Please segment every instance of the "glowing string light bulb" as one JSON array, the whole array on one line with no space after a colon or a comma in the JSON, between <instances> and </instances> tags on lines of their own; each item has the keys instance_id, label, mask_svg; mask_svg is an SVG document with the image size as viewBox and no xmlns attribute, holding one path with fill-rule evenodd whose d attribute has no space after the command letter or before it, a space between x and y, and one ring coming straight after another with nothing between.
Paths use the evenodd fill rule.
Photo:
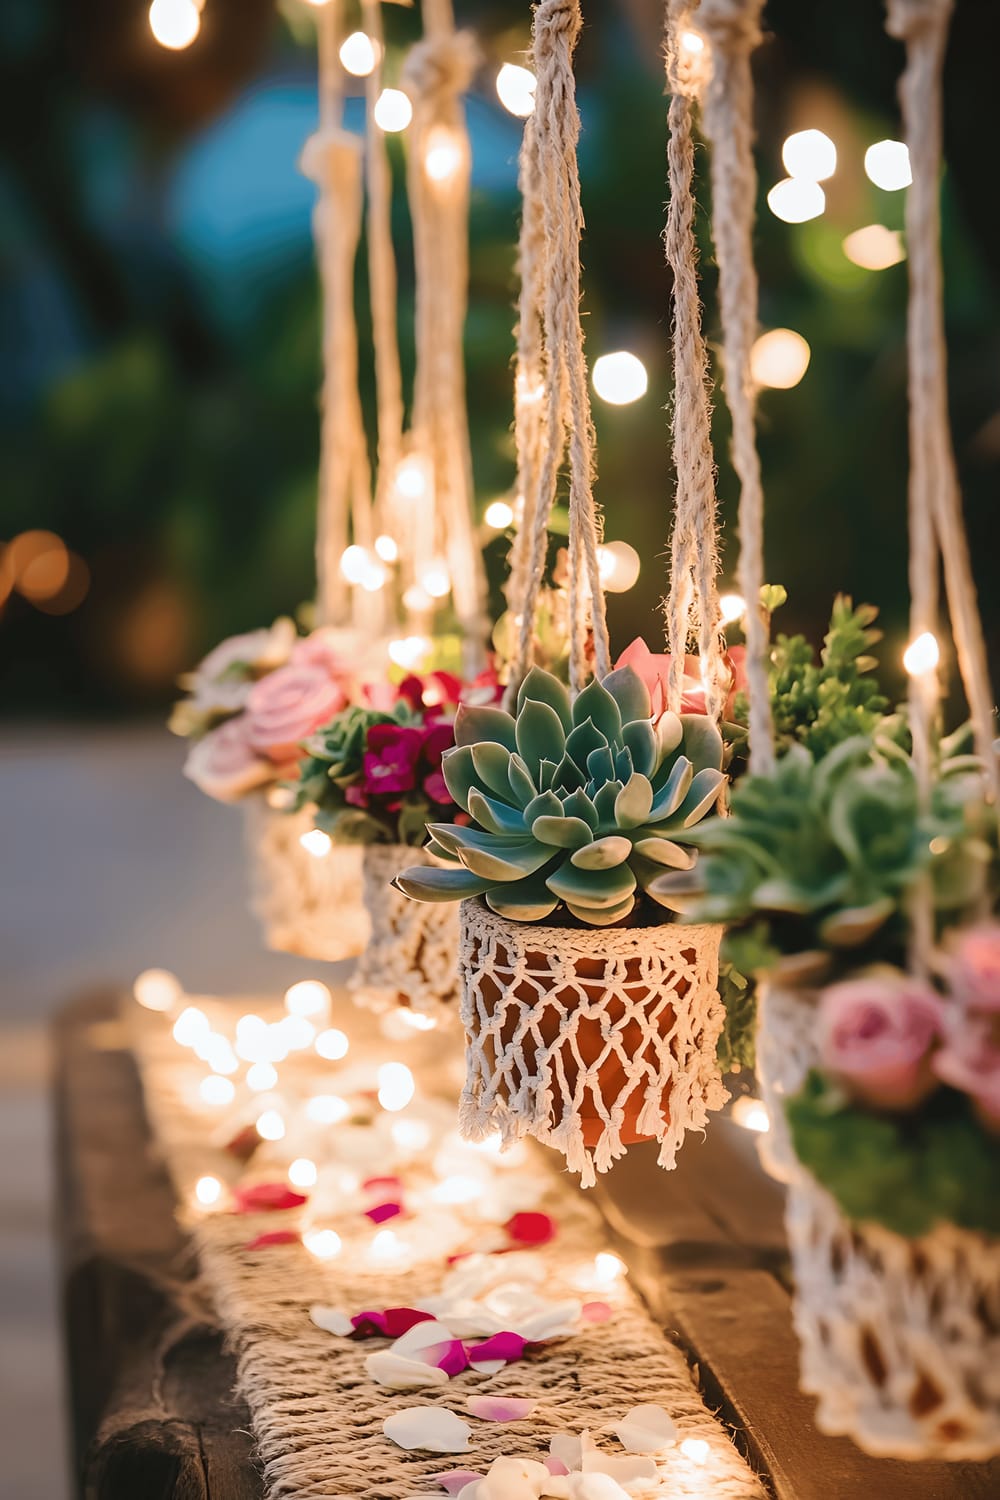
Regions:
<instances>
[{"instance_id":1,"label":"glowing string light bulb","mask_svg":"<svg viewBox=\"0 0 1000 1500\"><path fill-rule=\"evenodd\" d=\"M920 634L908 645L903 655L903 666L911 677L924 677L934 672L940 662L940 647L933 632L925 631Z\"/></svg>"},{"instance_id":2,"label":"glowing string light bulb","mask_svg":"<svg viewBox=\"0 0 1000 1500\"><path fill-rule=\"evenodd\" d=\"M592 373L592 384L597 395L608 404L617 405L629 404L641 398L648 390L648 374L642 361L630 351L620 350L602 355L595 361Z\"/></svg>"},{"instance_id":3,"label":"glowing string light bulb","mask_svg":"<svg viewBox=\"0 0 1000 1500\"><path fill-rule=\"evenodd\" d=\"M778 328L763 334L755 341L751 351L751 376L758 386L776 389L791 389L801 381L808 367L811 355L809 343L798 333L788 328Z\"/></svg>"},{"instance_id":4,"label":"glowing string light bulb","mask_svg":"<svg viewBox=\"0 0 1000 1500\"><path fill-rule=\"evenodd\" d=\"M235 1096L235 1088L230 1079L215 1074L211 1074L202 1080L199 1086L199 1096L204 1103L214 1107L222 1107L232 1102Z\"/></svg>"},{"instance_id":5,"label":"glowing string light bulb","mask_svg":"<svg viewBox=\"0 0 1000 1500\"><path fill-rule=\"evenodd\" d=\"M904 142L887 139L870 145L865 154L864 167L866 174L875 186L887 191L897 191L907 187L912 183L912 172L908 147Z\"/></svg>"},{"instance_id":6,"label":"glowing string light bulb","mask_svg":"<svg viewBox=\"0 0 1000 1500\"><path fill-rule=\"evenodd\" d=\"M302 848L313 857L320 858L327 856L332 848L332 839L321 829L311 829L300 835L299 842Z\"/></svg>"},{"instance_id":7,"label":"glowing string light bulb","mask_svg":"<svg viewBox=\"0 0 1000 1500\"><path fill-rule=\"evenodd\" d=\"M199 34L201 22L199 6L192 0L152 0L148 13L149 26L155 40L163 47L169 50L182 50L191 45Z\"/></svg>"},{"instance_id":8,"label":"glowing string light bulb","mask_svg":"<svg viewBox=\"0 0 1000 1500\"><path fill-rule=\"evenodd\" d=\"M710 1451L708 1443L702 1439L689 1438L682 1440L679 1446L682 1453L692 1462L702 1466L707 1461Z\"/></svg>"},{"instance_id":9,"label":"glowing string light bulb","mask_svg":"<svg viewBox=\"0 0 1000 1500\"><path fill-rule=\"evenodd\" d=\"M501 103L508 112L519 118L525 118L531 115L535 107L536 77L532 71L520 65L504 63L498 71L495 85L497 95Z\"/></svg>"},{"instance_id":10,"label":"glowing string light bulb","mask_svg":"<svg viewBox=\"0 0 1000 1500\"><path fill-rule=\"evenodd\" d=\"M740 620L746 613L746 601L741 594L732 592L722 594L719 598L719 605L721 617L723 624L732 624Z\"/></svg>"},{"instance_id":11,"label":"glowing string light bulb","mask_svg":"<svg viewBox=\"0 0 1000 1500\"><path fill-rule=\"evenodd\" d=\"M428 491L428 481L426 467L419 457L412 455L402 459L396 469L393 481L396 492L403 500L420 500Z\"/></svg>"},{"instance_id":12,"label":"glowing string light bulb","mask_svg":"<svg viewBox=\"0 0 1000 1500\"><path fill-rule=\"evenodd\" d=\"M382 561L388 563L393 563L398 560L399 550L396 540L388 534L382 534L377 537L374 544L375 552Z\"/></svg>"},{"instance_id":13,"label":"glowing string light bulb","mask_svg":"<svg viewBox=\"0 0 1000 1500\"><path fill-rule=\"evenodd\" d=\"M203 1207L210 1207L218 1202L222 1194L222 1183L215 1176L207 1175L199 1178L196 1182L194 1192L196 1201Z\"/></svg>"},{"instance_id":14,"label":"glowing string light bulb","mask_svg":"<svg viewBox=\"0 0 1000 1500\"><path fill-rule=\"evenodd\" d=\"M732 1119L739 1127L758 1133L767 1133L771 1127L767 1109L762 1101L745 1095L735 1101L732 1110Z\"/></svg>"},{"instance_id":15,"label":"glowing string light bulb","mask_svg":"<svg viewBox=\"0 0 1000 1500\"><path fill-rule=\"evenodd\" d=\"M342 1242L339 1235L333 1229L314 1229L303 1233L302 1242L307 1251L317 1259L322 1260L332 1259L338 1255L342 1247Z\"/></svg>"},{"instance_id":16,"label":"glowing string light bulb","mask_svg":"<svg viewBox=\"0 0 1000 1500\"><path fill-rule=\"evenodd\" d=\"M782 150L782 162L790 178L816 183L826 180L835 173L837 162L837 153L835 143L824 132L813 129L793 133L785 140Z\"/></svg>"},{"instance_id":17,"label":"glowing string light bulb","mask_svg":"<svg viewBox=\"0 0 1000 1500\"><path fill-rule=\"evenodd\" d=\"M259 1136L264 1140L274 1142L283 1139L286 1129L284 1119L276 1109L270 1109L262 1112L256 1121L256 1129Z\"/></svg>"},{"instance_id":18,"label":"glowing string light bulb","mask_svg":"<svg viewBox=\"0 0 1000 1500\"><path fill-rule=\"evenodd\" d=\"M373 114L376 125L386 133L397 133L403 131L411 122L413 114L412 103L404 91L393 88L384 88L374 106Z\"/></svg>"},{"instance_id":19,"label":"glowing string light bulb","mask_svg":"<svg viewBox=\"0 0 1000 1500\"><path fill-rule=\"evenodd\" d=\"M381 1065L378 1071L378 1100L382 1108L390 1112L402 1110L412 1101L416 1089L412 1073L406 1064L392 1062Z\"/></svg>"},{"instance_id":20,"label":"glowing string light bulb","mask_svg":"<svg viewBox=\"0 0 1000 1500\"><path fill-rule=\"evenodd\" d=\"M432 599L441 599L447 595L451 586L449 571L445 559L437 558L429 562L421 574L421 586Z\"/></svg>"},{"instance_id":21,"label":"glowing string light bulb","mask_svg":"<svg viewBox=\"0 0 1000 1500\"><path fill-rule=\"evenodd\" d=\"M355 31L345 38L339 50L341 64L347 72L356 77L367 77L373 72L379 60L380 52L377 42L362 31Z\"/></svg>"},{"instance_id":22,"label":"glowing string light bulb","mask_svg":"<svg viewBox=\"0 0 1000 1500\"><path fill-rule=\"evenodd\" d=\"M322 982L314 980L302 980L289 987L284 996L284 1005L288 1015L310 1018L328 1015L332 999L330 990Z\"/></svg>"},{"instance_id":23,"label":"glowing string light bulb","mask_svg":"<svg viewBox=\"0 0 1000 1500\"><path fill-rule=\"evenodd\" d=\"M315 1186L318 1176L318 1169L315 1162L308 1158L297 1158L289 1165L287 1174L289 1181L293 1186L300 1188Z\"/></svg>"},{"instance_id":24,"label":"glowing string light bulb","mask_svg":"<svg viewBox=\"0 0 1000 1500\"><path fill-rule=\"evenodd\" d=\"M345 1057L349 1049L349 1039L343 1031L335 1028L330 1028L321 1032L315 1039L315 1050L318 1056L326 1060L337 1061Z\"/></svg>"},{"instance_id":25,"label":"glowing string light bulb","mask_svg":"<svg viewBox=\"0 0 1000 1500\"><path fill-rule=\"evenodd\" d=\"M899 263L905 259L905 253L899 233L879 224L872 224L859 229L846 236L842 243L845 256L854 264L864 269L876 271L886 269Z\"/></svg>"},{"instance_id":26,"label":"glowing string light bulb","mask_svg":"<svg viewBox=\"0 0 1000 1500\"><path fill-rule=\"evenodd\" d=\"M598 549L598 561L601 584L606 591L616 593L626 592L634 586L639 576L641 562L638 552L628 543L619 541L602 544Z\"/></svg>"},{"instance_id":27,"label":"glowing string light bulb","mask_svg":"<svg viewBox=\"0 0 1000 1500\"><path fill-rule=\"evenodd\" d=\"M247 1072L245 1082L251 1092L265 1092L274 1088L278 1082L278 1072L271 1062L263 1061L252 1063Z\"/></svg>"},{"instance_id":28,"label":"glowing string light bulb","mask_svg":"<svg viewBox=\"0 0 1000 1500\"><path fill-rule=\"evenodd\" d=\"M429 134L427 147L424 157L424 168L427 175L434 182L443 183L456 174L461 166L462 154L460 142L453 132L442 126L436 126Z\"/></svg>"},{"instance_id":29,"label":"glowing string light bulb","mask_svg":"<svg viewBox=\"0 0 1000 1500\"><path fill-rule=\"evenodd\" d=\"M149 969L138 975L133 986L133 993L138 1004L151 1011L164 1012L170 1011L184 992L178 979L171 972L161 969Z\"/></svg>"},{"instance_id":30,"label":"glowing string light bulb","mask_svg":"<svg viewBox=\"0 0 1000 1500\"><path fill-rule=\"evenodd\" d=\"M182 1046L193 1048L198 1043L206 1039L211 1034L211 1027L207 1016L198 1007L188 1006L181 1013L173 1025L172 1032L175 1041Z\"/></svg>"},{"instance_id":31,"label":"glowing string light bulb","mask_svg":"<svg viewBox=\"0 0 1000 1500\"><path fill-rule=\"evenodd\" d=\"M824 212L826 205L825 193L819 183L801 178L789 177L775 184L767 194L767 203L773 214L782 221L792 224L802 223L817 217Z\"/></svg>"}]
</instances>

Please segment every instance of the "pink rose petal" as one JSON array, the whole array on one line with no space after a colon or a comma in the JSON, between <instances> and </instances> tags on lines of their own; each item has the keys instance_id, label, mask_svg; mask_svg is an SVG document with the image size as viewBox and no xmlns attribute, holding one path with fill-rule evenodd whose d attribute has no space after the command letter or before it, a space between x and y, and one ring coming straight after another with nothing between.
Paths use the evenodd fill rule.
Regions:
<instances>
[{"instance_id":1,"label":"pink rose petal","mask_svg":"<svg viewBox=\"0 0 1000 1500\"><path fill-rule=\"evenodd\" d=\"M289 1230L277 1230L262 1233L258 1235L244 1246L245 1251L253 1251L264 1248L300 1242L300 1235L296 1232Z\"/></svg>"},{"instance_id":2,"label":"pink rose petal","mask_svg":"<svg viewBox=\"0 0 1000 1500\"><path fill-rule=\"evenodd\" d=\"M581 1310L581 1315L584 1321L598 1324L606 1322L612 1317L612 1309L608 1304L602 1301L592 1301L584 1304Z\"/></svg>"},{"instance_id":3,"label":"pink rose petal","mask_svg":"<svg viewBox=\"0 0 1000 1500\"><path fill-rule=\"evenodd\" d=\"M458 1495L466 1485L482 1480L483 1476L472 1471L458 1470L452 1470L430 1476L430 1481L439 1485L451 1496Z\"/></svg>"},{"instance_id":4,"label":"pink rose petal","mask_svg":"<svg viewBox=\"0 0 1000 1500\"><path fill-rule=\"evenodd\" d=\"M290 1209L304 1204L308 1201L307 1196L295 1191L282 1182L265 1182L237 1188L233 1191L238 1213L246 1214L265 1211L277 1211Z\"/></svg>"},{"instance_id":5,"label":"pink rose petal","mask_svg":"<svg viewBox=\"0 0 1000 1500\"><path fill-rule=\"evenodd\" d=\"M543 1461L550 1474L554 1476L565 1476L571 1472L564 1463L559 1459L553 1456L548 1456Z\"/></svg>"},{"instance_id":6,"label":"pink rose petal","mask_svg":"<svg viewBox=\"0 0 1000 1500\"><path fill-rule=\"evenodd\" d=\"M451 1340L446 1342L434 1344L415 1351L415 1358L444 1371L449 1377L459 1374L469 1366L469 1357L465 1345L459 1340Z\"/></svg>"},{"instance_id":7,"label":"pink rose petal","mask_svg":"<svg viewBox=\"0 0 1000 1500\"><path fill-rule=\"evenodd\" d=\"M477 1363L485 1361L502 1360L506 1362L519 1360L523 1357L527 1342L521 1335L510 1331L504 1331L496 1334L481 1343L469 1347L470 1359Z\"/></svg>"},{"instance_id":8,"label":"pink rose petal","mask_svg":"<svg viewBox=\"0 0 1000 1500\"><path fill-rule=\"evenodd\" d=\"M397 1201L387 1201L366 1210L366 1215L374 1224L380 1224L399 1215L404 1211L401 1203Z\"/></svg>"},{"instance_id":9,"label":"pink rose petal","mask_svg":"<svg viewBox=\"0 0 1000 1500\"><path fill-rule=\"evenodd\" d=\"M529 1417L538 1403L526 1398L483 1396L470 1396L465 1403L470 1414L483 1420L499 1422L519 1421Z\"/></svg>"},{"instance_id":10,"label":"pink rose petal","mask_svg":"<svg viewBox=\"0 0 1000 1500\"><path fill-rule=\"evenodd\" d=\"M514 1214L503 1226L509 1237L518 1244L533 1245L545 1244L553 1239L557 1232L555 1223L549 1215L539 1212L520 1212Z\"/></svg>"}]
</instances>

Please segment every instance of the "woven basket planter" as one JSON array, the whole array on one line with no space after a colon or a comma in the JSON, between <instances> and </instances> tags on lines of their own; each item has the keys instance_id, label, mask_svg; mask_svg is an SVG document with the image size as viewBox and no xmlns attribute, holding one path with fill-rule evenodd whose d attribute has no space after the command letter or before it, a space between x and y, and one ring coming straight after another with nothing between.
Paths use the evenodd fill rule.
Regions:
<instances>
[{"instance_id":1,"label":"woven basket planter","mask_svg":"<svg viewBox=\"0 0 1000 1500\"><path fill-rule=\"evenodd\" d=\"M356 1002L379 1013L403 1007L431 1017L439 1023L458 1018L457 956L459 931L458 910L454 903L423 903L406 898L389 884L393 877L409 865L437 862L421 850L402 845L371 844L363 847L362 863L364 899L371 934L349 984Z\"/></svg>"},{"instance_id":2,"label":"woven basket planter","mask_svg":"<svg viewBox=\"0 0 1000 1500\"><path fill-rule=\"evenodd\" d=\"M763 1165L770 1175L781 1182L789 1183L800 1172L785 1114L784 1101L801 1090L810 1069L818 1065L819 1055L816 1040L816 993L812 991L762 981L758 988L758 1009L755 1069L769 1117L769 1130L758 1138L758 1149Z\"/></svg>"},{"instance_id":3,"label":"woven basket planter","mask_svg":"<svg viewBox=\"0 0 1000 1500\"><path fill-rule=\"evenodd\" d=\"M818 1398L817 1426L828 1435L847 1435L874 1457L983 1461L1000 1453L1000 1242L945 1225L912 1241L874 1224L853 1224L844 1219L830 1195L803 1171L790 1186L787 1217L796 1283L795 1323L801 1346L801 1389Z\"/></svg>"},{"instance_id":4,"label":"woven basket planter","mask_svg":"<svg viewBox=\"0 0 1000 1500\"><path fill-rule=\"evenodd\" d=\"M671 924L646 928L545 927L503 920L476 900L461 905L460 973L468 1074L460 1108L463 1133L476 1140L499 1129L505 1145L526 1134L560 1150L587 1187L635 1142L652 1138L660 1142L659 1164L670 1169L687 1130L704 1128L709 1111L720 1108L727 1098L716 1063L716 1046L725 1015L717 992L720 927Z\"/></svg>"},{"instance_id":5,"label":"woven basket planter","mask_svg":"<svg viewBox=\"0 0 1000 1500\"><path fill-rule=\"evenodd\" d=\"M369 932L369 918L363 901L361 849L357 846L335 845L318 857L304 849L299 839L314 826L307 809L293 814L271 809L262 797L250 797L244 802L246 843L251 873L251 905L264 930L269 948L310 958L333 962L353 958L363 951Z\"/></svg>"}]
</instances>

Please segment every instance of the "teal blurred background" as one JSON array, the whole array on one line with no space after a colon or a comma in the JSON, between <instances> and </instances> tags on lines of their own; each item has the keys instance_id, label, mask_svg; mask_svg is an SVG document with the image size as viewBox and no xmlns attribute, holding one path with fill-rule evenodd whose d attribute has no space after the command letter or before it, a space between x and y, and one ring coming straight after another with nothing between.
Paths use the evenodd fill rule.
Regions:
<instances>
[{"instance_id":1,"label":"teal blurred background","mask_svg":"<svg viewBox=\"0 0 1000 1500\"><path fill-rule=\"evenodd\" d=\"M31 528L55 532L80 560L56 597L30 599L0 580L0 705L5 716L118 715L157 711L169 701L174 676L221 636L293 609L311 593L319 380L316 282L308 227L312 188L296 171L297 152L316 120L314 16L301 0L207 0L200 37L183 53L156 45L141 0L6 0L1 21L4 162L0 178L0 544ZM812 346L809 370L795 390L764 392L760 427L768 498L768 575L791 593L782 624L819 634L838 587L882 605L894 663L905 631L905 264L867 272L846 259L842 239L863 224L901 227L905 193L878 190L862 170L865 146L900 130L894 92L902 51L882 34L882 8L871 0L843 0L833 8L770 0L759 74L761 325L795 328ZM667 277L660 246L664 193L664 111L657 0L591 3L579 56L587 351L631 348L649 367L649 394L622 409L595 402L607 535L634 543L644 560L637 588L612 600L612 623L619 646L640 630L656 636L671 483L665 407L670 397ZM958 0L947 82L947 170L944 203L953 422L991 645L1000 625L992 584L1000 449L1000 226L995 189L998 142L992 68L1000 46L1000 9L990 0ZM468 109L475 158L468 371L479 508L506 492L512 479L511 376L518 122L497 102L495 71L529 44L527 0L458 0L458 18L479 34L484 60ZM781 142L792 129L823 128L840 153L823 217L795 227L775 219L763 197L782 175ZM404 360L412 366L412 276L400 137L393 138ZM387 5L389 84L419 26L416 11ZM729 574L734 564L733 483L722 411L717 420ZM717 337L713 266L705 248L709 333ZM494 590L502 579L503 541L487 547ZM362 346L366 400L371 411L371 351ZM361 98L352 99L347 122L361 127ZM357 283L365 327L363 263Z\"/></svg>"}]
</instances>

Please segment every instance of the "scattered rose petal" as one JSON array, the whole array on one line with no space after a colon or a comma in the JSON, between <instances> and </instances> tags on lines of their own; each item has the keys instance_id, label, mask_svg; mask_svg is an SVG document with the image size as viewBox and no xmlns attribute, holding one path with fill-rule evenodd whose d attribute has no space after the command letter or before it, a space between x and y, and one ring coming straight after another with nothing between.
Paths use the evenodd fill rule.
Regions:
<instances>
[{"instance_id":1,"label":"scattered rose petal","mask_svg":"<svg viewBox=\"0 0 1000 1500\"><path fill-rule=\"evenodd\" d=\"M307 1196L297 1192L283 1182L265 1182L234 1188L234 1199L239 1213L247 1214L257 1212L286 1210L303 1205L308 1201Z\"/></svg>"},{"instance_id":2,"label":"scattered rose petal","mask_svg":"<svg viewBox=\"0 0 1000 1500\"><path fill-rule=\"evenodd\" d=\"M368 1356L365 1361L365 1368L371 1379L382 1385L397 1389L413 1389L425 1387L447 1385L449 1377L447 1372L430 1363L398 1355L392 1349L379 1351Z\"/></svg>"},{"instance_id":3,"label":"scattered rose petal","mask_svg":"<svg viewBox=\"0 0 1000 1500\"><path fill-rule=\"evenodd\" d=\"M447 1342L426 1347L419 1352L419 1358L443 1371L450 1377L459 1374L469 1366L470 1360L465 1346L460 1340L451 1340Z\"/></svg>"},{"instance_id":4,"label":"scattered rose petal","mask_svg":"<svg viewBox=\"0 0 1000 1500\"><path fill-rule=\"evenodd\" d=\"M417 1406L405 1408L390 1415L383 1421L383 1432L388 1439L404 1449L448 1453L456 1453L469 1451L472 1428L468 1423L446 1408L431 1406Z\"/></svg>"},{"instance_id":5,"label":"scattered rose petal","mask_svg":"<svg viewBox=\"0 0 1000 1500\"><path fill-rule=\"evenodd\" d=\"M551 1455L543 1461L550 1474L557 1476L563 1476L568 1475L570 1471L564 1462L557 1458Z\"/></svg>"},{"instance_id":6,"label":"scattered rose petal","mask_svg":"<svg viewBox=\"0 0 1000 1500\"><path fill-rule=\"evenodd\" d=\"M413 1325L400 1336L396 1340L392 1347L394 1352L409 1357L421 1357L421 1353L435 1346L450 1344L453 1340L451 1332L447 1326L432 1319L423 1319Z\"/></svg>"},{"instance_id":7,"label":"scattered rose petal","mask_svg":"<svg viewBox=\"0 0 1000 1500\"><path fill-rule=\"evenodd\" d=\"M582 1466L582 1459L584 1448L590 1441L589 1433L585 1429L581 1434L559 1433L552 1436L550 1440L550 1455L562 1464L565 1471L579 1470Z\"/></svg>"},{"instance_id":8,"label":"scattered rose petal","mask_svg":"<svg viewBox=\"0 0 1000 1500\"><path fill-rule=\"evenodd\" d=\"M484 1395L467 1397L466 1407L472 1415L483 1420L499 1422L518 1421L527 1418L536 1408L537 1402L528 1399Z\"/></svg>"},{"instance_id":9,"label":"scattered rose petal","mask_svg":"<svg viewBox=\"0 0 1000 1500\"><path fill-rule=\"evenodd\" d=\"M630 1500L629 1492L606 1473L593 1472L587 1473L570 1474L567 1483L570 1500Z\"/></svg>"},{"instance_id":10,"label":"scattered rose petal","mask_svg":"<svg viewBox=\"0 0 1000 1500\"><path fill-rule=\"evenodd\" d=\"M509 1237L519 1245L538 1245L547 1243L555 1237L557 1231L555 1223L549 1215L539 1212L520 1212L513 1215L503 1226Z\"/></svg>"},{"instance_id":11,"label":"scattered rose petal","mask_svg":"<svg viewBox=\"0 0 1000 1500\"><path fill-rule=\"evenodd\" d=\"M333 1307L317 1303L310 1308L310 1316L313 1323L324 1331L340 1336L346 1336L351 1334L353 1330L353 1323L351 1318L341 1310Z\"/></svg>"},{"instance_id":12,"label":"scattered rose petal","mask_svg":"<svg viewBox=\"0 0 1000 1500\"><path fill-rule=\"evenodd\" d=\"M542 1307L529 1316L515 1319L516 1329L529 1343L543 1342L550 1339L572 1336L577 1333L580 1314L580 1302L565 1302Z\"/></svg>"},{"instance_id":13,"label":"scattered rose petal","mask_svg":"<svg viewBox=\"0 0 1000 1500\"><path fill-rule=\"evenodd\" d=\"M600 1301L586 1302L581 1309L581 1316L584 1321L598 1324L606 1322L612 1317L612 1309L606 1302Z\"/></svg>"},{"instance_id":14,"label":"scattered rose petal","mask_svg":"<svg viewBox=\"0 0 1000 1500\"><path fill-rule=\"evenodd\" d=\"M456 1496L465 1486L479 1481L483 1476L472 1471L462 1470L452 1470L430 1476L431 1481L439 1485L451 1496Z\"/></svg>"},{"instance_id":15,"label":"scattered rose petal","mask_svg":"<svg viewBox=\"0 0 1000 1500\"><path fill-rule=\"evenodd\" d=\"M380 1224L402 1214L403 1210L402 1204L397 1201L386 1201L366 1211L366 1215L374 1224Z\"/></svg>"},{"instance_id":16,"label":"scattered rose petal","mask_svg":"<svg viewBox=\"0 0 1000 1500\"><path fill-rule=\"evenodd\" d=\"M476 1363L499 1360L506 1362L522 1359L527 1342L520 1334L510 1331L501 1331L484 1341L469 1348L470 1359Z\"/></svg>"},{"instance_id":17,"label":"scattered rose petal","mask_svg":"<svg viewBox=\"0 0 1000 1500\"><path fill-rule=\"evenodd\" d=\"M375 1310L365 1310L351 1318L357 1337L362 1338L381 1336L397 1339L419 1323L432 1321L431 1314L418 1309L402 1307L387 1309L383 1312Z\"/></svg>"},{"instance_id":18,"label":"scattered rose petal","mask_svg":"<svg viewBox=\"0 0 1000 1500\"><path fill-rule=\"evenodd\" d=\"M675 1444L677 1439L677 1427L669 1414L661 1405L646 1403L635 1407L619 1422L611 1424L623 1447L630 1453L637 1454L657 1453Z\"/></svg>"},{"instance_id":19,"label":"scattered rose petal","mask_svg":"<svg viewBox=\"0 0 1000 1500\"><path fill-rule=\"evenodd\" d=\"M277 1230L261 1233L245 1244L244 1248L247 1252L274 1246L285 1245L300 1242L300 1236L297 1232L289 1230Z\"/></svg>"},{"instance_id":20,"label":"scattered rose petal","mask_svg":"<svg viewBox=\"0 0 1000 1500\"><path fill-rule=\"evenodd\" d=\"M532 1459L501 1457L494 1460L484 1480L469 1491L470 1500L538 1500L538 1496L550 1494L553 1478L542 1464ZM460 1500L467 1494L464 1490L459 1496Z\"/></svg>"},{"instance_id":21,"label":"scattered rose petal","mask_svg":"<svg viewBox=\"0 0 1000 1500\"><path fill-rule=\"evenodd\" d=\"M477 1374L488 1377L498 1373L506 1367L507 1361L503 1360L479 1361L470 1361L470 1368Z\"/></svg>"},{"instance_id":22,"label":"scattered rose petal","mask_svg":"<svg viewBox=\"0 0 1000 1500\"><path fill-rule=\"evenodd\" d=\"M356 1334L359 1338L364 1338L376 1336L386 1336L385 1314L375 1310L367 1310L354 1315L351 1320Z\"/></svg>"}]
</instances>

